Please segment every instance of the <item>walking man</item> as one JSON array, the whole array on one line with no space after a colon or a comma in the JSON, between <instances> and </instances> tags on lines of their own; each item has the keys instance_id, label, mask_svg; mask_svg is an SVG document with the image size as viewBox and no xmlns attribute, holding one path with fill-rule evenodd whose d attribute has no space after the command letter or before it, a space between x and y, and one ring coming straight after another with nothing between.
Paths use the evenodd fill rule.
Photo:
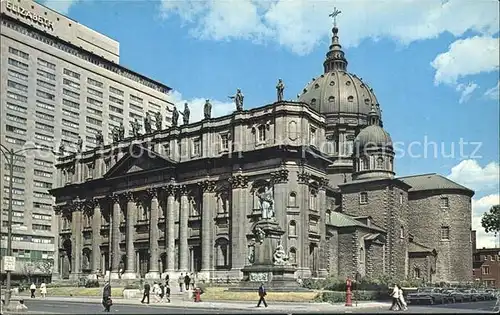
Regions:
<instances>
[{"instance_id":1,"label":"walking man","mask_svg":"<svg viewBox=\"0 0 500 315\"><path fill-rule=\"evenodd\" d=\"M399 297L399 289L397 285L395 284L393 288L393 290L391 294L392 300L392 304L389 310L396 310L393 308L397 307L396 311L397 310L401 309L401 305Z\"/></svg>"},{"instance_id":2,"label":"walking man","mask_svg":"<svg viewBox=\"0 0 500 315\"><path fill-rule=\"evenodd\" d=\"M184 278L185 290L187 290L185 291L190 290L190 285L191 279L188 274L187 272Z\"/></svg>"},{"instance_id":3,"label":"walking man","mask_svg":"<svg viewBox=\"0 0 500 315\"><path fill-rule=\"evenodd\" d=\"M265 307L269 307L268 306L266 302L265 297L267 294L266 290L264 286L264 283L261 283L261 284L258 291L260 297L258 302L257 307L260 307L260 304L263 303Z\"/></svg>"},{"instance_id":4,"label":"walking man","mask_svg":"<svg viewBox=\"0 0 500 315\"><path fill-rule=\"evenodd\" d=\"M145 303L145 299L147 298L147 304L151 303L150 302L150 292L151 288L150 284L146 282L144 286L144 290L143 297L141 301L141 303Z\"/></svg>"},{"instance_id":5,"label":"walking man","mask_svg":"<svg viewBox=\"0 0 500 315\"><path fill-rule=\"evenodd\" d=\"M35 283L32 283L30 287L31 294L31 298L35 298L36 287Z\"/></svg>"},{"instance_id":6,"label":"walking man","mask_svg":"<svg viewBox=\"0 0 500 315\"><path fill-rule=\"evenodd\" d=\"M102 303L105 312L110 312L110 309L112 305L111 294L111 287L109 282L106 282L104 287L103 290L103 294Z\"/></svg>"}]
</instances>

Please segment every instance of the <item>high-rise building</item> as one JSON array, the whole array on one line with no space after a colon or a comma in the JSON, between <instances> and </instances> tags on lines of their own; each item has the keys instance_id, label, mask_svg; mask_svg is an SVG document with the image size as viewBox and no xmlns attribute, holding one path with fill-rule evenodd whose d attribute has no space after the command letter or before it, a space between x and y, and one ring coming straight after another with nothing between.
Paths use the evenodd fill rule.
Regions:
<instances>
[{"instance_id":1,"label":"high-rise building","mask_svg":"<svg viewBox=\"0 0 500 315\"><path fill-rule=\"evenodd\" d=\"M67 151L76 151L79 137L83 140L83 151L95 146L97 132L101 131L106 142L111 140L111 130L123 123L126 133L131 133L130 122L137 118L141 125L146 112L151 113L153 123L158 112L162 114L163 126L170 126L170 115L173 104L170 100L169 87L119 65L119 43L97 32L34 1L7 0L1 2L0 20L1 24L0 116L1 126L0 139L3 146L17 150L30 147L40 147L56 151L62 143ZM13 183L13 253L18 259L16 274L45 272L41 261L53 259L55 249L53 223L53 199L47 191L53 186L55 178L55 154L35 149L18 156L15 160ZM6 254L7 234L9 194L9 174L5 156L1 157L0 195L1 203L1 255Z\"/></svg>"}]
</instances>

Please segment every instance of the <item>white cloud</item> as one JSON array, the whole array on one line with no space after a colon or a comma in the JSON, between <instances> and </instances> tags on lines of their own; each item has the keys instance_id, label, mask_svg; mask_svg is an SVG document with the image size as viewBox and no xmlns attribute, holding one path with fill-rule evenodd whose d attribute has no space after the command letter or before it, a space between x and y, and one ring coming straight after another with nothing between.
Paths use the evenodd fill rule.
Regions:
<instances>
[{"instance_id":1,"label":"white cloud","mask_svg":"<svg viewBox=\"0 0 500 315\"><path fill-rule=\"evenodd\" d=\"M474 37L457 40L450 45L448 51L440 54L430 64L436 69L435 78L435 84L438 85L441 83L456 85L457 79L471 75L478 74L482 72L491 72L499 69L499 38L475 36Z\"/></svg>"},{"instance_id":2,"label":"white cloud","mask_svg":"<svg viewBox=\"0 0 500 315\"><path fill-rule=\"evenodd\" d=\"M497 102L500 98L499 87L500 89L500 81L499 81L496 86L493 87L489 89L484 93L484 97L488 99L495 100L497 100Z\"/></svg>"},{"instance_id":3,"label":"white cloud","mask_svg":"<svg viewBox=\"0 0 500 315\"><path fill-rule=\"evenodd\" d=\"M62 14L68 14L70 7L75 4L80 0L46 0L42 3L46 6Z\"/></svg>"},{"instance_id":4,"label":"white cloud","mask_svg":"<svg viewBox=\"0 0 500 315\"><path fill-rule=\"evenodd\" d=\"M500 194L492 194L483 197L477 200L473 199L472 202L473 217L472 218L472 229L476 230L477 246L479 248L485 247L487 248L496 247L497 245L496 239L494 233L486 233L484 229L481 225L481 218L484 213L489 211L492 206L500 204Z\"/></svg>"},{"instance_id":5,"label":"white cloud","mask_svg":"<svg viewBox=\"0 0 500 315\"><path fill-rule=\"evenodd\" d=\"M459 92L461 92L461 96L459 100L459 102L460 104L466 102L470 99L472 93L479 87L476 83L472 82L471 82L466 85L465 84L461 84L457 85L456 90Z\"/></svg>"},{"instance_id":6,"label":"white cloud","mask_svg":"<svg viewBox=\"0 0 500 315\"><path fill-rule=\"evenodd\" d=\"M338 19L342 37L342 44L347 47L359 44L363 39L370 38L376 40L383 37L390 38L403 44L408 44L415 41L434 38L446 32L459 36L470 30L481 34L492 35L498 31L498 3L494 1L471 1L451 0L446 2L414 0L345 1L275 0L268 1L250 0L186 0L182 1L170 0L163 0L159 10L163 17L167 18L173 14L178 15L185 24L191 28L191 34L197 37L216 40L233 39L269 40L274 41L298 54L308 54L324 39L331 36L331 20L328 15L336 5L342 12Z\"/></svg>"},{"instance_id":7,"label":"white cloud","mask_svg":"<svg viewBox=\"0 0 500 315\"><path fill-rule=\"evenodd\" d=\"M499 163L495 162L491 162L484 167L481 167L476 160L467 159L462 161L451 169L451 173L447 177L452 180L471 189L478 191L483 191L497 187L498 187L500 178L500 172Z\"/></svg>"},{"instance_id":8,"label":"white cloud","mask_svg":"<svg viewBox=\"0 0 500 315\"><path fill-rule=\"evenodd\" d=\"M195 98L187 100L182 97L182 94L177 91L171 91L172 101L180 112L184 110L184 103L187 102L190 109L190 123L196 122L202 120L203 116L203 110L206 98ZM235 110L235 106L234 102L224 102L216 100L210 100L212 107L211 117L213 118L229 114ZM179 119L179 124L182 124L182 115Z\"/></svg>"}]
</instances>

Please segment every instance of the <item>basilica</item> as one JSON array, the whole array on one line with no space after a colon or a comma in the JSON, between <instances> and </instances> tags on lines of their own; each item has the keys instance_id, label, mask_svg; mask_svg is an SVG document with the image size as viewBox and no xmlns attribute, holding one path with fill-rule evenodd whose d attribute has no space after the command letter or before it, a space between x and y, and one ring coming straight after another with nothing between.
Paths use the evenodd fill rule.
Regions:
<instances>
[{"instance_id":1,"label":"basilica","mask_svg":"<svg viewBox=\"0 0 500 315\"><path fill-rule=\"evenodd\" d=\"M167 272L172 277L183 272L192 272L205 281L220 279L242 280L244 269L254 264L255 248L263 231L255 225L261 220L271 220L277 230L280 264L284 261L295 277L360 277L378 278L385 276L400 280L414 278L429 282L466 282L472 280L471 203L473 191L435 173L397 177L394 171L395 154L391 137L383 127L381 106L372 89L357 76L347 71L348 62L339 42L337 26L332 29L332 40L323 65L324 71L306 85L295 101L283 100L283 82L279 80L277 101L257 108L245 109L242 91L235 95L235 112L221 117L212 117L206 112L203 120L191 124L184 114L184 124L177 126L178 113L170 127L139 133L136 127L131 137L114 137L113 143L102 144L94 149L60 157L58 163L58 186L50 191L56 199L58 258L55 265L55 278L77 279L83 276L94 277L107 271L112 279L158 279Z\"/></svg>"}]
</instances>

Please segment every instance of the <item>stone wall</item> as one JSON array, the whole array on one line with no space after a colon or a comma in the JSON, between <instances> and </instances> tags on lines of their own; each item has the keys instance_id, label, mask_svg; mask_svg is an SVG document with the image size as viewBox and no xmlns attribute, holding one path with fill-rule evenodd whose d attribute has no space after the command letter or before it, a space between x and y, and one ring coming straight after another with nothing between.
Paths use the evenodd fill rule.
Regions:
<instances>
[{"instance_id":1,"label":"stone wall","mask_svg":"<svg viewBox=\"0 0 500 315\"><path fill-rule=\"evenodd\" d=\"M383 255L384 247L380 244L372 243L367 247L366 254L366 262L367 266L366 271L366 276L370 278L375 279L380 278L384 273L384 253Z\"/></svg>"},{"instance_id":2,"label":"stone wall","mask_svg":"<svg viewBox=\"0 0 500 315\"><path fill-rule=\"evenodd\" d=\"M420 243L437 251L436 274L433 280L436 282L466 282L472 280L472 255L471 232L471 198L460 191L417 191L409 194L411 209L409 219L412 223L410 232L415 236L415 240ZM442 227L449 227L449 240L442 239L441 234ZM441 197L447 197L449 201L449 208L441 208Z\"/></svg>"},{"instance_id":3,"label":"stone wall","mask_svg":"<svg viewBox=\"0 0 500 315\"><path fill-rule=\"evenodd\" d=\"M338 276L340 279L344 279L348 277L348 276L352 278L356 273L357 269L357 255L358 239L357 234L353 228L352 230L348 230L339 232L338 237Z\"/></svg>"}]
</instances>

